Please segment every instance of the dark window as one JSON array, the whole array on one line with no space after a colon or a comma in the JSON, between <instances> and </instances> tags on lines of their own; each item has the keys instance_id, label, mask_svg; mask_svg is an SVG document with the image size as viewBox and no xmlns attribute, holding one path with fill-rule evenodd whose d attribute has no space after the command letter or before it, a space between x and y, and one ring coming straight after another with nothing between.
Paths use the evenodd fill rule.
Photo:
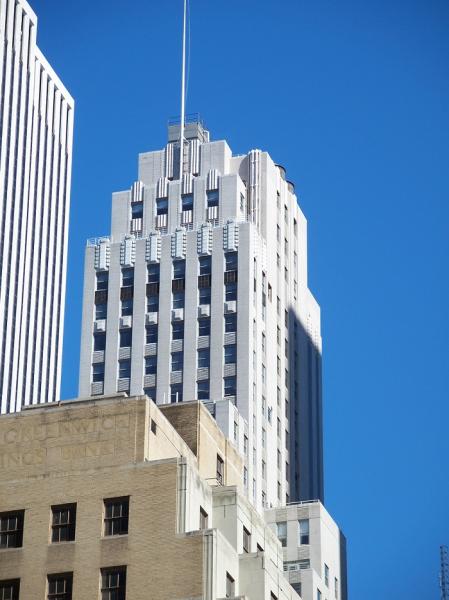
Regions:
<instances>
[{"instance_id":1,"label":"dark window","mask_svg":"<svg viewBox=\"0 0 449 600\"><path fill-rule=\"evenodd\" d=\"M181 279L185 278L185 260L178 260L173 262L173 279Z\"/></svg>"},{"instance_id":2,"label":"dark window","mask_svg":"<svg viewBox=\"0 0 449 600\"><path fill-rule=\"evenodd\" d=\"M309 520L307 519L303 519L298 521L299 527L299 544L302 545L308 545L310 540L309 533Z\"/></svg>"},{"instance_id":3,"label":"dark window","mask_svg":"<svg viewBox=\"0 0 449 600\"><path fill-rule=\"evenodd\" d=\"M208 348L202 348L204 349L199 349L197 353L198 355L198 368L205 368L210 366L210 349Z\"/></svg>"},{"instance_id":4,"label":"dark window","mask_svg":"<svg viewBox=\"0 0 449 600\"><path fill-rule=\"evenodd\" d=\"M131 366L129 358L124 360L120 360L119 363L119 378L130 378L130 376Z\"/></svg>"},{"instance_id":5,"label":"dark window","mask_svg":"<svg viewBox=\"0 0 449 600\"><path fill-rule=\"evenodd\" d=\"M185 279L181 278L183 279L176 279L172 280L172 292L181 292L185 290Z\"/></svg>"},{"instance_id":6,"label":"dark window","mask_svg":"<svg viewBox=\"0 0 449 600\"><path fill-rule=\"evenodd\" d=\"M199 289L204 288L210 288L211 286L211 277L210 273L205 275L199 275L198 278L198 287Z\"/></svg>"},{"instance_id":7,"label":"dark window","mask_svg":"<svg viewBox=\"0 0 449 600\"><path fill-rule=\"evenodd\" d=\"M230 283L225 286L225 300L228 301L233 301L237 300L237 283Z\"/></svg>"},{"instance_id":8,"label":"dark window","mask_svg":"<svg viewBox=\"0 0 449 600\"><path fill-rule=\"evenodd\" d=\"M209 305L211 302L211 289L210 287L206 287L204 288L200 288L199 291L199 304L202 305Z\"/></svg>"},{"instance_id":9,"label":"dark window","mask_svg":"<svg viewBox=\"0 0 449 600\"><path fill-rule=\"evenodd\" d=\"M199 319L198 320L198 335L201 336L209 336L210 334L210 318L201 318Z\"/></svg>"},{"instance_id":10,"label":"dark window","mask_svg":"<svg viewBox=\"0 0 449 600\"><path fill-rule=\"evenodd\" d=\"M199 259L199 275L210 275L211 273L211 267L212 263L210 254L206 256L200 256Z\"/></svg>"},{"instance_id":11,"label":"dark window","mask_svg":"<svg viewBox=\"0 0 449 600\"><path fill-rule=\"evenodd\" d=\"M106 271L100 271L96 273L96 290L98 291L103 290L107 290L108 289L108 285L109 273Z\"/></svg>"},{"instance_id":12,"label":"dark window","mask_svg":"<svg viewBox=\"0 0 449 600\"><path fill-rule=\"evenodd\" d=\"M224 348L224 360L225 364L231 364L236 363L237 351L236 344L232 344L230 345L226 345Z\"/></svg>"},{"instance_id":13,"label":"dark window","mask_svg":"<svg viewBox=\"0 0 449 600\"><path fill-rule=\"evenodd\" d=\"M131 316L133 313L133 298L129 298L121 301L121 316Z\"/></svg>"},{"instance_id":14,"label":"dark window","mask_svg":"<svg viewBox=\"0 0 449 600\"><path fill-rule=\"evenodd\" d=\"M183 394L182 383L177 383L179 384L172 384L170 387L170 397L171 403L175 403L182 402L183 400Z\"/></svg>"},{"instance_id":15,"label":"dark window","mask_svg":"<svg viewBox=\"0 0 449 600\"><path fill-rule=\"evenodd\" d=\"M237 314L235 313L231 313L226 315L225 316L224 318L225 322L225 332L236 332L237 330Z\"/></svg>"},{"instance_id":16,"label":"dark window","mask_svg":"<svg viewBox=\"0 0 449 600\"><path fill-rule=\"evenodd\" d=\"M95 305L95 319L98 320L106 319L107 317L107 302L103 302L105 303L100 303Z\"/></svg>"},{"instance_id":17,"label":"dark window","mask_svg":"<svg viewBox=\"0 0 449 600\"><path fill-rule=\"evenodd\" d=\"M182 204L182 210L184 211L193 210L193 194L184 194L181 196Z\"/></svg>"},{"instance_id":18,"label":"dark window","mask_svg":"<svg viewBox=\"0 0 449 600\"><path fill-rule=\"evenodd\" d=\"M224 462L222 458L219 454L217 454L216 469L216 478L219 485L223 485L224 481Z\"/></svg>"},{"instance_id":19,"label":"dark window","mask_svg":"<svg viewBox=\"0 0 449 600\"><path fill-rule=\"evenodd\" d=\"M270 592L270 600L278 600L278 597L272 592Z\"/></svg>"},{"instance_id":20,"label":"dark window","mask_svg":"<svg viewBox=\"0 0 449 600\"><path fill-rule=\"evenodd\" d=\"M161 215L168 214L168 198L159 198L157 199L156 200L156 209L157 215Z\"/></svg>"},{"instance_id":21,"label":"dark window","mask_svg":"<svg viewBox=\"0 0 449 600\"><path fill-rule=\"evenodd\" d=\"M219 194L218 189L216 190L211 190L207 191L207 206L209 207L218 206L219 202Z\"/></svg>"},{"instance_id":22,"label":"dark window","mask_svg":"<svg viewBox=\"0 0 449 600\"><path fill-rule=\"evenodd\" d=\"M154 401L156 401L156 387L146 387L148 388L144 388L144 392L148 397Z\"/></svg>"},{"instance_id":23,"label":"dark window","mask_svg":"<svg viewBox=\"0 0 449 600\"><path fill-rule=\"evenodd\" d=\"M172 294L172 305L173 309L177 309L184 308L184 306L185 296L184 291L177 291Z\"/></svg>"},{"instance_id":24,"label":"dark window","mask_svg":"<svg viewBox=\"0 0 449 600\"><path fill-rule=\"evenodd\" d=\"M209 380L202 380L197 382L197 399L200 400L208 400L210 395L209 388Z\"/></svg>"},{"instance_id":25,"label":"dark window","mask_svg":"<svg viewBox=\"0 0 449 600\"><path fill-rule=\"evenodd\" d=\"M233 283L236 283L238 279L238 272L236 271L226 271L224 274L224 283L225 285Z\"/></svg>"},{"instance_id":26,"label":"dark window","mask_svg":"<svg viewBox=\"0 0 449 600\"><path fill-rule=\"evenodd\" d=\"M200 529L203 530L208 528L208 513L202 508L204 507L200 507Z\"/></svg>"},{"instance_id":27,"label":"dark window","mask_svg":"<svg viewBox=\"0 0 449 600\"><path fill-rule=\"evenodd\" d=\"M284 312L284 316L285 326L288 327L289 315L288 310L285 310Z\"/></svg>"},{"instance_id":28,"label":"dark window","mask_svg":"<svg viewBox=\"0 0 449 600\"><path fill-rule=\"evenodd\" d=\"M156 325L150 325L146 326L146 344L150 344L159 342L158 341L158 326Z\"/></svg>"},{"instance_id":29,"label":"dark window","mask_svg":"<svg viewBox=\"0 0 449 600\"><path fill-rule=\"evenodd\" d=\"M104 535L106 536L123 535L128 533L129 509L129 497L122 497L120 498L104 499Z\"/></svg>"},{"instance_id":30,"label":"dark window","mask_svg":"<svg viewBox=\"0 0 449 600\"><path fill-rule=\"evenodd\" d=\"M14 580L6 580L0 581L0 600L19 600L20 579L16 579Z\"/></svg>"},{"instance_id":31,"label":"dark window","mask_svg":"<svg viewBox=\"0 0 449 600\"><path fill-rule=\"evenodd\" d=\"M230 377L225 377L224 380L224 396L226 397L231 396L235 396L236 394L236 379L235 375Z\"/></svg>"},{"instance_id":32,"label":"dark window","mask_svg":"<svg viewBox=\"0 0 449 600\"><path fill-rule=\"evenodd\" d=\"M126 600L126 566L114 567L101 570L101 600Z\"/></svg>"},{"instance_id":33,"label":"dark window","mask_svg":"<svg viewBox=\"0 0 449 600\"><path fill-rule=\"evenodd\" d=\"M302 595L301 582L297 582L295 583L291 583L291 584L293 588L297 593L300 597Z\"/></svg>"},{"instance_id":34,"label":"dark window","mask_svg":"<svg viewBox=\"0 0 449 600\"><path fill-rule=\"evenodd\" d=\"M151 419L150 428L151 432L156 435L157 433L157 424L155 420Z\"/></svg>"},{"instance_id":35,"label":"dark window","mask_svg":"<svg viewBox=\"0 0 449 600\"><path fill-rule=\"evenodd\" d=\"M65 573L63 574L53 574L47 576L48 588L47 600L72 600L72 595L73 573Z\"/></svg>"},{"instance_id":36,"label":"dark window","mask_svg":"<svg viewBox=\"0 0 449 600\"><path fill-rule=\"evenodd\" d=\"M154 312L158 312L159 308L159 296L157 295L152 295L147 298L147 312L149 313Z\"/></svg>"},{"instance_id":37,"label":"dark window","mask_svg":"<svg viewBox=\"0 0 449 600\"><path fill-rule=\"evenodd\" d=\"M52 514L52 526L51 541L54 543L66 541L71 541L75 540L76 514L76 504L65 504L67 505L51 506Z\"/></svg>"},{"instance_id":38,"label":"dark window","mask_svg":"<svg viewBox=\"0 0 449 600\"><path fill-rule=\"evenodd\" d=\"M184 321L174 321L172 324L172 339L174 340L183 339L184 337Z\"/></svg>"},{"instance_id":39,"label":"dark window","mask_svg":"<svg viewBox=\"0 0 449 600\"><path fill-rule=\"evenodd\" d=\"M98 333L94 334L94 351L103 351L105 350L106 340L106 334L104 333Z\"/></svg>"},{"instance_id":40,"label":"dark window","mask_svg":"<svg viewBox=\"0 0 449 600\"><path fill-rule=\"evenodd\" d=\"M251 542L251 535L249 531L243 525L243 548L244 552L248 553L252 550L250 550Z\"/></svg>"},{"instance_id":41,"label":"dark window","mask_svg":"<svg viewBox=\"0 0 449 600\"><path fill-rule=\"evenodd\" d=\"M285 547L287 546L287 523L285 522L278 522L277 525L277 536L280 541L282 546Z\"/></svg>"},{"instance_id":42,"label":"dark window","mask_svg":"<svg viewBox=\"0 0 449 600\"><path fill-rule=\"evenodd\" d=\"M121 287L120 292L120 300L125 300L132 299L134 294L134 290L133 286L127 286L125 287Z\"/></svg>"},{"instance_id":43,"label":"dark window","mask_svg":"<svg viewBox=\"0 0 449 600\"><path fill-rule=\"evenodd\" d=\"M133 219L139 219L143 218L143 202L135 202L131 204L131 214Z\"/></svg>"},{"instance_id":44,"label":"dark window","mask_svg":"<svg viewBox=\"0 0 449 600\"><path fill-rule=\"evenodd\" d=\"M145 375L155 375L157 371L157 356L153 355L155 356L151 356L145 357Z\"/></svg>"},{"instance_id":45,"label":"dark window","mask_svg":"<svg viewBox=\"0 0 449 600\"><path fill-rule=\"evenodd\" d=\"M0 513L0 548L17 548L22 546L23 540L24 510L12 511Z\"/></svg>"},{"instance_id":46,"label":"dark window","mask_svg":"<svg viewBox=\"0 0 449 600\"><path fill-rule=\"evenodd\" d=\"M179 352L173 352L171 355L171 371L181 371L183 368L183 352L181 351Z\"/></svg>"},{"instance_id":47,"label":"dark window","mask_svg":"<svg viewBox=\"0 0 449 600\"><path fill-rule=\"evenodd\" d=\"M262 546L258 543L257 544L257 551L259 552L263 552L264 550Z\"/></svg>"},{"instance_id":48,"label":"dark window","mask_svg":"<svg viewBox=\"0 0 449 600\"><path fill-rule=\"evenodd\" d=\"M148 283L159 283L160 273L160 267L159 263L153 263L148 265L147 269L148 273Z\"/></svg>"},{"instance_id":49,"label":"dark window","mask_svg":"<svg viewBox=\"0 0 449 600\"><path fill-rule=\"evenodd\" d=\"M92 381L95 382L103 382L104 380L104 363L94 363L92 366Z\"/></svg>"},{"instance_id":50,"label":"dark window","mask_svg":"<svg viewBox=\"0 0 449 600\"><path fill-rule=\"evenodd\" d=\"M126 268L122 269L122 286L126 287L127 286L133 286L134 284L134 268Z\"/></svg>"},{"instance_id":51,"label":"dark window","mask_svg":"<svg viewBox=\"0 0 449 600\"><path fill-rule=\"evenodd\" d=\"M120 347L122 348L127 347L131 347L132 343L132 329L130 328L128 329L124 329L120 330Z\"/></svg>"},{"instance_id":52,"label":"dark window","mask_svg":"<svg viewBox=\"0 0 449 600\"><path fill-rule=\"evenodd\" d=\"M233 271L237 270L238 266L238 253L236 252L227 252L225 255L225 270L228 271Z\"/></svg>"},{"instance_id":53,"label":"dark window","mask_svg":"<svg viewBox=\"0 0 449 600\"><path fill-rule=\"evenodd\" d=\"M233 598L235 593L235 583L233 578L227 571L226 576L226 598Z\"/></svg>"}]
</instances>

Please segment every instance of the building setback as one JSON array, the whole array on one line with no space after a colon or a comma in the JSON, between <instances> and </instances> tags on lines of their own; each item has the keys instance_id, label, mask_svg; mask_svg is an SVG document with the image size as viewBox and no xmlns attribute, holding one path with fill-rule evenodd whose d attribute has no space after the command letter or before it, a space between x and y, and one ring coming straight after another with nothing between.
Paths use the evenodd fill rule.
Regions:
<instances>
[{"instance_id":1,"label":"building setback","mask_svg":"<svg viewBox=\"0 0 449 600\"><path fill-rule=\"evenodd\" d=\"M37 18L25 0L0 0L0 375L0 413L19 411L25 405L58 400L60 384L65 286L74 103L67 91L36 45Z\"/></svg>"},{"instance_id":2,"label":"building setback","mask_svg":"<svg viewBox=\"0 0 449 600\"><path fill-rule=\"evenodd\" d=\"M163 150L140 154L138 179L128 191L113 193L111 236L88 241L85 264L79 395L85 397L124 391L132 395L145 393L159 404L200 399L206 403L225 435L232 439L245 458L243 479L247 497L260 510L295 500L323 499L320 308L307 287L307 224L297 202L293 184L286 181L285 170L259 149L234 157L226 141L210 141L209 133L196 117L186 124L183 164L180 172L179 124L169 124L167 145Z\"/></svg>"}]
</instances>

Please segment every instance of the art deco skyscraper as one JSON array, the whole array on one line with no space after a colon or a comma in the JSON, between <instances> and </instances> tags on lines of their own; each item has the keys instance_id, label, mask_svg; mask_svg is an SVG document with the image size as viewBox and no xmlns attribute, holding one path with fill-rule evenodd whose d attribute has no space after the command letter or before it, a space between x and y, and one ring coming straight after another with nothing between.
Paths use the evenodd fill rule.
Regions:
<instances>
[{"instance_id":1,"label":"art deco skyscraper","mask_svg":"<svg viewBox=\"0 0 449 600\"><path fill-rule=\"evenodd\" d=\"M37 17L25 0L0 0L0 330L0 396L2 413L18 411L25 405L58 400L60 383L71 168L74 101L36 45Z\"/></svg>"},{"instance_id":2,"label":"art deco skyscraper","mask_svg":"<svg viewBox=\"0 0 449 600\"><path fill-rule=\"evenodd\" d=\"M199 399L204 401L226 436L233 440L245 458L244 483L247 496L257 508L281 506L292 500L323 499L320 310L307 285L307 230L305 218L298 205L293 184L286 180L285 170L259 149L234 157L226 141L210 141L208 132L197 118L186 124L184 152L180 174L179 124L170 124L168 144L163 150L140 154L138 179L129 190L113 194L111 237L90 240L86 249L79 397L126 392L133 396L144 392L159 404Z\"/></svg>"}]
</instances>

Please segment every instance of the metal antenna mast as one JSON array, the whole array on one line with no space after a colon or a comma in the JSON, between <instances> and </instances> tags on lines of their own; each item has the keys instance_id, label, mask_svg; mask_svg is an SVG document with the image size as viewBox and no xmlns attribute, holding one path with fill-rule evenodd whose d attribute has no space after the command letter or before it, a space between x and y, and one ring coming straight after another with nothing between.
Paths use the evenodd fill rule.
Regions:
<instances>
[{"instance_id":1,"label":"metal antenna mast","mask_svg":"<svg viewBox=\"0 0 449 600\"><path fill-rule=\"evenodd\" d=\"M185 82L186 60L186 22L187 4L187 0L184 0L183 25L182 55L182 78L181 101L181 111L180 134L180 164L179 173L180 179L182 179L183 169L184 137L185 119Z\"/></svg>"},{"instance_id":2,"label":"metal antenna mast","mask_svg":"<svg viewBox=\"0 0 449 600\"><path fill-rule=\"evenodd\" d=\"M445 544L440 547L440 582L441 596L441 600L449 600L449 565L448 548Z\"/></svg>"}]
</instances>

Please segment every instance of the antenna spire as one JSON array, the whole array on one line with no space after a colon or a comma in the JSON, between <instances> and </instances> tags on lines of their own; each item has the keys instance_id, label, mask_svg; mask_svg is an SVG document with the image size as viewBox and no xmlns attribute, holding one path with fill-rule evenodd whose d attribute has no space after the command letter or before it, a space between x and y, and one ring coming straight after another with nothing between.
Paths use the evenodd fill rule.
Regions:
<instances>
[{"instance_id":1,"label":"antenna spire","mask_svg":"<svg viewBox=\"0 0 449 600\"><path fill-rule=\"evenodd\" d=\"M187 4L187 0L184 0L183 23L182 55L182 78L181 101L181 111L180 134L180 161L179 176L182 180L183 170L184 137L185 119L185 83L186 61L186 22Z\"/></svg>"}]
</instances>

